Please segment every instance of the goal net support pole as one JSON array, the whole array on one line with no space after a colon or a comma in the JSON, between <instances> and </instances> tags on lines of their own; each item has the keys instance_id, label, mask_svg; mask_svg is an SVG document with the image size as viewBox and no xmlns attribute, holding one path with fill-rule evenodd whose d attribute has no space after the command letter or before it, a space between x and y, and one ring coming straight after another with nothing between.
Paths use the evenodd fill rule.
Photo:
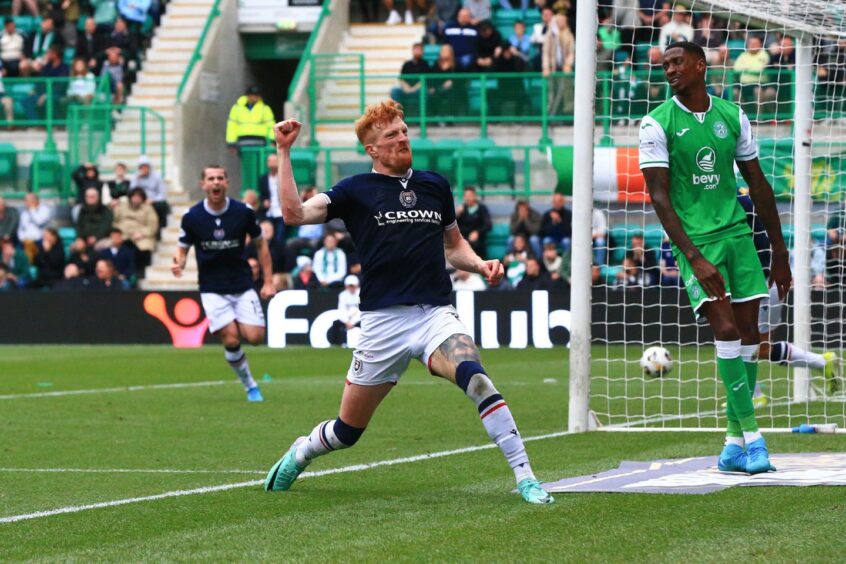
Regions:
<instances>
[{"instance_id":1,"label":"goal net support pole","mask_svg":"<svg viewBox=\"0 0 846 564\"><path fill-rule=\"evenodd\" d=\"M577 5L577 32L575 50L575 71L573 160L575 164L573 174L571 281L571 309L568 431L573 432L588 431L591 358L591 299L593 184L595 96L596 88L596 59L597 5L596 0L580 0Z\"/></svg>"}]
</instances>

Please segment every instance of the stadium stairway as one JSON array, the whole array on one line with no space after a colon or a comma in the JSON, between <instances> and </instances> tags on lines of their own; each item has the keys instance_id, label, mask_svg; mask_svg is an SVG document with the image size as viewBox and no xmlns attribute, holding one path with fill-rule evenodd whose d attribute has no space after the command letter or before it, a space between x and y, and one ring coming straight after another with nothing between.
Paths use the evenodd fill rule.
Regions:
<instances>
[{"instance_id":1,"label":"stadium stairway","mask_svg":"<svg viewBox=\"0 0 846 564\"><path fill-rule=\"evenodd\" d=\"M197 286L197 274L193 251L189 256L188 266L182 278L177 280L170 273L171 260L177 240L179 221L190 205L187 194L179 183L174 160L174 115L177 89L199 38L207 17L213 5L213 0L171 0L146 54L142 69L127 101L127 105L146 106L164 117L166 138L164 147L155 146L147 152L153 163L159 163L164 154L166 169L165 179L168 189L168 200L172 208L167 226L161 233L161 239L145 278L140 285L144 290L195 290ZM101 161L101 168L111 170L116 162L126 162L133 171L138 158L138 131L141 126L139 112L125 111L117 124L106 154ZM148 126L148 131L158 132L157 126Z\"/></svg>"},{"instance_id":2,"label":"stadium stairway","mask_svg":"<svg viewBox=\"0 0 846 564\"><path fill-rule=\"evenodd\" d=\"M383 78L367 78L365 85L365 95L367 103L377 102L388 97L392 88L398 84L396 78L404 62L411 58L411 48L414 43L421 40L424 32L423 24L389 26L382 24L351 24L344 36L339 49L339 53L363 53L365 62L365 72L368 76L383 75ZM359 112L359 82L352 72L350 80L329 80L321 90L318 106L318 115L323 118L358 116ZM318 141L324 146L351 146L357 143L352 126L348 123L342 124L319 124L317 130Z\"/></svg>"}]
</instances>

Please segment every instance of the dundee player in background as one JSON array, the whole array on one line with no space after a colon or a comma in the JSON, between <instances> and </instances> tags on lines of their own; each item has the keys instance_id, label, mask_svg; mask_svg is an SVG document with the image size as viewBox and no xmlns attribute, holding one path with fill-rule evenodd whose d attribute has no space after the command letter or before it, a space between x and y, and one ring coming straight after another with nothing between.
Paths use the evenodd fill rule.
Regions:
<instances>
[{"instance_id":1,"label":"dundee player in background","mask_svg":"<svg viewBox=\"0 0 846 564\"><path fill-rule=\"evenodd\" d=\"M728 422L725 445L718 462L720 470L758 473L772 470L767 447L756 422L752 397L757 377L757 353L759 344L758 315L760 299L768 297L768 285L759 261L745 213L738 201L734 162L750 188L750 195L772 246L771 282L775 285L780 299L784 299L791 283L788 251L784 242L773 192L759 165L757 148L748 119L739 107L727 101L708 95L705 82L706 60L702 48L688 41L669 45L664 53L663 66L666 78L675 95L642 119L640 131L640 165L656 212L672 242L682 279L695 312L706 317L716 338L717 367L726 389Z\"/></svg>"},{"instance_id":2,"label":"dundee player in background","mask_svg":"<svg viewBox=\"0 0 846 564\"><path fill-rule=\"evenodd\" d=\"M179 278L185 267L188 250L193 244L196 252L202 305L210 322L209 332L219 335L224 347L225 358L246 389L248 401L264 401L259 388L252 376L246 356L241 347L242 338L254 346L263 343L265 334L265 320L259 297L253 289L251 270L245 255L245 243L248 235L255 243L263 275L263 284L260 292L263 299L269 299L276 293L272 281L272 269L269 251L253 211L243 203L227 197L228 177L225 169L217 165L208 165L202 171L202 188L207 197L189 209L182 219L177 249L173 258L172 273Z\"/></svg>"},{"instance_id":3,"label":"dundee player in background","mask_svg":"<svg viewBox=\"0 0 846 564\"><path fill-rule=\"evenodd\" d=\"M427 365L431 373L457 384L476 405L484 427L512 467L522 498L532 504L552 503L553 498L543 489L532 472L524 445L510 410L481 365L479 352L450 303L451 283L444 264L447 260L457 269L478 273L495 283L505 274L499 260L485 261L476 254L458 230L452 192L446 179L433 172L412 170L412 156L401 106L392 100L370 106L356 124L356 135L373 161L372 172L341 180L333 189L301 203L291 169L290 148L300 132L301 124L291 119L274 126L278 151L280 200L286 225L319 224L335 218L343 219L360 254L362 267L361 304L361 337L349 370L338 417L318 424L307 437L299 437L266 476L265 490L286 490L313 459L333 451L351 447L359 440L379 404L396 384L413 358Z\"/></svg>"}]
</instances>

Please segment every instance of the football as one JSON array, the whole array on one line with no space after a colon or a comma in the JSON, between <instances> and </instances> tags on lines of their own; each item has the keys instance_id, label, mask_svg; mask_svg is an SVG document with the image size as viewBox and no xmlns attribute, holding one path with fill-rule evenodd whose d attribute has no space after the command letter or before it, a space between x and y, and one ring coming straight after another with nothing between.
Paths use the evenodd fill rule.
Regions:
<instances>
[{"instance_id":1,"label":"football","mask_svg":"<svg viewBox=\"0 0 846 564\"><path fill-rule=\"evenodd\" d=\"M645 375L651 377L661 377L672 371L673 361L669 351L665 348L660 346L652 346L645 350L640 360L640 365L643 370Z\"/></svg>"}]
</instances>

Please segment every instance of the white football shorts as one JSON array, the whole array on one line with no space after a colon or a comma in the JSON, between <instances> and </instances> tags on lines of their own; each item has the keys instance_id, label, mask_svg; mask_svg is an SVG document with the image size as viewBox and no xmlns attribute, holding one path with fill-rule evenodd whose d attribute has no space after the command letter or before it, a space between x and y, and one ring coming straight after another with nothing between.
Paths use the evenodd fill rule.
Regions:
<instances>
[{"instance_id":1,"label":"white football shorts","mask_svg":"<svg viewBox=\"0 0 846 564\"><path fill-rule=\"evenodd\" d=\"M395 384L407 368L411 359L416 358L428 367L430 357L441 344L450 337L457 334L468 335L467 331L453 306L414 305L410 306L400 305L373 311L363 311L361 315L361 333L358 346L354 352L351 365L347 374L347 382L360 385L376 385L390 382Z\"/></svg>"},{"instance_id":2,"label":"white football shorts","mask_svg":"<svg viewBox=\"0 0 846 564\"><path fill-rule=\"evenodd\" d=\"M261 303L257 293L251 289L240 294L229 294L201 293L201 299L204 310L210 322L209 329L210 333L215 333L234 321L242 324L265 327L265 319Z\"/></svg>"},{"instance_id":3,"label":"white football shorts","mask_svg":"<svg viewBox=\"0 0 846 564\"><path fill-rule=\"evenodd\" d=\"M769 333L783 322L782 318L784 306L779 298L777 287L774 283L769 289L769 298L761 301L759 308L759 314L758 327L760 333Z\"/></svg>"}]
</instances>

